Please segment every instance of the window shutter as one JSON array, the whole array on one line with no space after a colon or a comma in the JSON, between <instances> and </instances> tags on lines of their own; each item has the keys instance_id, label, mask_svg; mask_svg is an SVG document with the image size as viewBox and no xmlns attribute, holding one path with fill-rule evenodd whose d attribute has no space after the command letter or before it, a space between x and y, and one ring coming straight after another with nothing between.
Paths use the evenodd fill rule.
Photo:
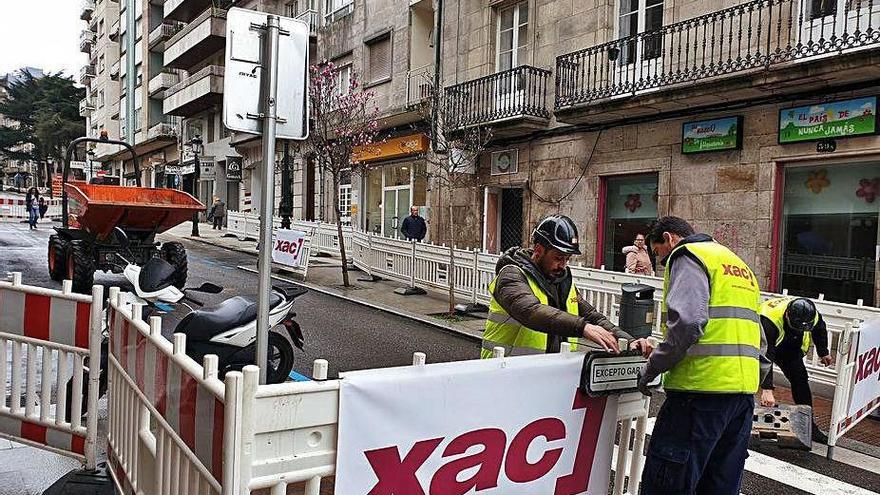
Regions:
<instances>
[{"instance_id":1,"label":"window shutter","mask_svg":"<svg viewBox=\"0 0 880 495\"><path fill-rule=\"evenodd\" d=\"M392 72L391 65L391 37L386 37L370 45L369 50L370 81L376 81L390 77Z\"/></svg>"}]
</instances>

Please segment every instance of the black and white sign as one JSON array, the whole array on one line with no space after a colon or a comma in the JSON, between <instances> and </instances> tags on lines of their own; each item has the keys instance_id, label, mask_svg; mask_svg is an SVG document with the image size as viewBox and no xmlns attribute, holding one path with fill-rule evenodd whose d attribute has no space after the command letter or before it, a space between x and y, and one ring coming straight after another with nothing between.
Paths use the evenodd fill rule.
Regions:
<instances>
[{"instance_id":1,"label":"black and white sign","mask_svg":"<svg viewBox=\"0 0 880 495\"><path fill-rule=\"evenodd\" d=\"M618 354L614 354L603 352L590 353L585 357L581 380L582 389L589 395L594 396L623 393L637 390L639 373L644 368L647 361L639 351L625 351ZM661 383L659 375L649 386L656 387Z\"/></svg>"},{"instance_id":2,"label":"black and white sign","mask_svg":"<svg viewBox=\"0 0 880 495\"><path fill-rule=\"evenodd\" d=\"M253 134L262 134L261 80L264 76L264 68L270 66L270 61L264 61L263 38L266 30L259 27L267 24L267 13L231 7L226 16L226 37L223 118L224 125L231 130ZM277 138L303 141L307 136L307 90L309 25L305 21L279 16L280 35L278 49L277 72L278 76L277 113L278 118L276 132Z\"/></svg>"},{"instance_id":3,"label":"black and white sign","mask_svg":"<svg viewBox=\"0 0 880 495\"><path fill-rule=\"evenodd\" d=\"M242 158L238 157L226 156L226 181L238 181L242 180Z\"/></svg>"},{"instance_id":4,"label":"black and white sign","mask_svg":"<svg viewBox=\"0 0 880 495\"><path fill-rule=\"evenodd\" d=\"M200 180L213 180L216 178L216 174L215 163L212 161L200 161Z\"/></svg>"},{"instance_id":5,"label":"black and white sign","mask_svg":"<svg viewBox=\"0 0 880 495\"><path fill-rule=\"evenodd\" d=\"M180 166L181 165L165 165L165 175L187 175L195 173L195 167L193 164Z\"/></svg>"}]
</instances>

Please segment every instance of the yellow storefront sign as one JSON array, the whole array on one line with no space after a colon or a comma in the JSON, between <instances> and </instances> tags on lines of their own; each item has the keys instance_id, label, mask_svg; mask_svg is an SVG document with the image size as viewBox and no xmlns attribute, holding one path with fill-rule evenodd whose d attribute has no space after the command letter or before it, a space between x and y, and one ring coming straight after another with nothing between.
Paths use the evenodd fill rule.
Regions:
<instances>
[{"instance_id":1,"label":"yellow storefront sign","mask_svg":"<svg viewBox=\"0 0 880 495\"><path fill-rule=\"evenodd\" d=\"M363 162L367 163L375 161L391 159L426 152L429 145L429 141L427 136L423 134L413 134L394 138L390 138L383 142L362 146L355 147L353 153L353 161Z\"/></svg>"}]
</instances>

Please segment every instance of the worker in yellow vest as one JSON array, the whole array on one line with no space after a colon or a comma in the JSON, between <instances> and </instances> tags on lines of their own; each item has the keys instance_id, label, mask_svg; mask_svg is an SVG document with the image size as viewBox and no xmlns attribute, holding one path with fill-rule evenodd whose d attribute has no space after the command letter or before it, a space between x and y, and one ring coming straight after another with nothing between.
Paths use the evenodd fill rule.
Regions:
<instances>
[{"instance_id":1,"label":"worker in yellow vest","mask_svg":"<svg viewBox=\"0 0 880 495\"><path fill-rule=\"evenodd\" d=\"M496 278L489 284L490 306L482 343L481 358L492 358L494 347L503 347L506 355L517 355L559 352L563 341L573 342L580 337L590 340L605 350L619 352L618 337L631 340L631 336L617 327L591 305L582 299L573 283L571 273L567 265L572 255L580 255L577 229L571 219L562 215L552 215L540 221L532 235L533 249L511 248L502 255L496 265ZM647 353L649 344L645 339L639 339L631 344Z\"/></svg>"},{"instance_id":2,"label":"worker in yellow vest","mask_svg":"<svg viewBox=\"0 0 880 495\"><path fill-rule=\"evenodd\" d=\"M829 351L826 324L812 301L806 298L781 297L767 300L761 305L760 312L762 325L768 344L766 356L771 362L777 364L791 385L792 396L795 404L812 406L812 397L804 358L812 341L815 345L820 363L826 367L834 363ZM776 406L776 401L773 391L773 372L766 374L761 384L761 406ZM814 420L812 427L812 440L821 443L827 443L827 436L819 429Z\"/></svg>"},{"instance_id":3,"label":"worker in yellow vest","mask_svg":"<svg viewBox=\"0 0 880 495\"><path fill-rule=\"evenodd\" d=\"M760 293L754 273L736 254L707 235L695 233L693 227L680 217L662 217L653 224L649 234L651 248L665 269L661 324L664 340L653 351L639 380L639 387L645 394L651 395L647 385L662 372L666 397L658 414L649 447L642 479L642 495L667 494L738 495L752 424L754 397L759 385L761 334L758 314Z\"/></svg>"}]
</instances>

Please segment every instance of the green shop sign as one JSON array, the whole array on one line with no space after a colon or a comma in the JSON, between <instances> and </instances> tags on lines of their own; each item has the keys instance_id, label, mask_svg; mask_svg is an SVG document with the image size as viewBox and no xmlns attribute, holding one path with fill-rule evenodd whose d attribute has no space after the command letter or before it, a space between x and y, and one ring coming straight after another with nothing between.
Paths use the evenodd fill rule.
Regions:
<instances>
[{"instance_id":1,"label":"green shop sign","mask_svg":"<svg viewBox=\"0 0 880 495\"><path fill-rule=\"evenodd\" d=\"M849 100L816 104L808 106L781 109L779 116L779 136L777 141L781 144L873 134L877 132L876 120L877 98L873 96Z\"/></svg>"},{"instance_id":2,"label":"green shop sign","mask_svg":"<svg viewBox=\"0 0 880 495\"><path fill-rule=\"evenodd\" d=\"M738 149L742 146L742 116L737 116L716 119L684 123L682 131L682 153L687 154Z\"/></svg>"}]
</instances>

